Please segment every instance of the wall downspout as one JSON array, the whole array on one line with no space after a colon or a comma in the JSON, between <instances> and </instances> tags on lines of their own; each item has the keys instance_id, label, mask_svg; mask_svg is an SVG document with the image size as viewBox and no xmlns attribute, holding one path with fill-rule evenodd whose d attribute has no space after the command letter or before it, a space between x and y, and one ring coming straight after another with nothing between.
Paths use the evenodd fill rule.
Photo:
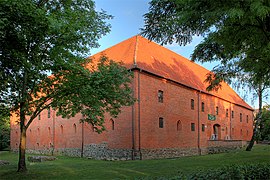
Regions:
<instances>
[{"instance_id":1,"label":"wall downspout","mask_svg":"<svg viewBox=\"0 0 270 180\"><path fill-rule=\"evenodd\" d=\"M53 115L53 138L52 151L52 155L54 155L55 148L56 144L55 139L55 122L56 114L56 110L52 111L54 112Z\"/></svg>"},{"instance_id":2,"label":"wall downspout","mask_svg":"<svg viewBox=\"0 0 270 180\"><path fill-rule=\"evenodd\" d=\"M140 74L142 71L141 69L138 73L138 130L139 132L138 131L139 138L138 136L139 140L139 143L138 141L139 145L139 148L140 160L142 160L141 145L141 135L140 120L140 104L141 100L140 95Z\"/></svg>"},{"instance_id":3,"label":"wall downspout","mask_svg":"<svg viewBox=\"0 0 270 180\"><path fill-rule=\"evenodd\" d=\"M135 146L135 131L134 133L135 129L135 104L133 104L132 107L132 146L131 159L134 160ZM133 96L135 99L135 79L133 82ZM135 77L135 70L134 72L134 79Z\"/></svg>"},{"instance_id":4,"label":"wall downspout","mask_svg":"<svg viewBox=\"0 0 270 180\"><path fill-rule=\"evenodd\" d=\"M200 95L201 91L198 91L198 129L197 127L198 131L198 143L197 141L198 149L198 154L201 155L200 139Z\"/></svg>"},{"instance_id":5,"label":"wall downspout","mask_svg":"<svg viewBox=\"0 0 270 180\"><path fill-rule=\"evenodd\" d=\"M81 157L84 157L84 120L82 123L82 140L81 143L82 141L81 146ZM84 118L84 117L83 116L83 118Z\"/></svg>"},{"instance_id":6,"label":"wall downspout","mask_svg":"<svg viewBox=\"0 0 270 180\"><path fill-rule=\"evenodd\" d=\"M230 117L229 120L230 118L230 140L232 140L232 114L231 101L230 103L230 113L228 113Z\"/></svg>"}]
</instances>

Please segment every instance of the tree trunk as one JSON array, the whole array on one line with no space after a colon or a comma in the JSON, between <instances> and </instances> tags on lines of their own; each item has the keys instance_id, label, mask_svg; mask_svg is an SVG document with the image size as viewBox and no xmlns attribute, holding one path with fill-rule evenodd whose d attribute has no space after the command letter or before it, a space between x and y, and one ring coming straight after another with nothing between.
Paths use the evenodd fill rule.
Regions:
<instances>
[{"instance_id":1,"label":"tree trunk","mask_svg":"<svg viewBox=\"0 0 270 180\"><path fill-rule=\"evenodd\" d=\"M26 143L26 128L23 124L23 127L21 127L20 145L19 148L19 157L18 168L17 172L26 172L27 170L25 160Z\"/></svg>"},{"instance_id":2,"label":"tree trunk","mask_svg":"<svg viewBox=\"0 0 270 180\"><path fill-rule=\"evenodd\" d=\"M256 122L255 120L254 130L253 128L253 134L249 144L248 145L246 149L246 151L251 151L255 141L258 136L258 128L261 122L262 116L262 96L263 90L261 86L259 86L258 94L259 102L259 111L255 118Z\"/></svg>"}]
</instances>

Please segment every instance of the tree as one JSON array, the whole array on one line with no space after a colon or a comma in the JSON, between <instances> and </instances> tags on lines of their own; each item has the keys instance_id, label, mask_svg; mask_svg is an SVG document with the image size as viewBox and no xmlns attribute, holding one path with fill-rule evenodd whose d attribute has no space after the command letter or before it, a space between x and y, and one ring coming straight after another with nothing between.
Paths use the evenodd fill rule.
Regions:
<instances>
[{"instance_id":1,"label":"tree","mask_svg":"<svg viewBox=\"0 0 270 180\"><path fill-rule=\"evenodd\" d=\"M194 35L199 35L204 37L203 41L196 47L192 55L191 59L195 61L207 62L216 61L221 63L214 69L214 73L209 73L206 81L210 82L208 90L219 90L221 81L227 81L240 75L247 74L251 75L252 86L260 87L261 85L269 87L270 71L270 0L244 0L238 1L230 0L226 1L204 0L196 1L198 0L151 0L149 12L144 15L145 19L145 25L141 33L150 39L164 44L176 42L180 45L185 45L191 41ZM250 145L248 149L253 148Z\"/></svg>"},{"instance_id":2,"label":"tree","mask_svg":"<svg viewBox=\"0 0 270 180\"><path fill-rule=\"evenodd\" d=\"M119 63L114 62L105 57L94 60L86 58L89 49L98 46L97 40L103 35L109 32L110 25L105 22L112 17L103 12L96 12L93 0L67 0L63 1L47 0L0 0L0 68L0 102L11 107L12 114L17 116L20 124L20 140L19 153L18 172L23 172L27 170L25 162L26 138L26 130L42 110L52 107L57 110L57 114L67 118L71 117L80 112L85 117L80 121L85 121L94 125L98 132L104 131L104 113L107 112L112 116L117 116L120 112L120 107L132 104L133 100L130 87L130 83L131 73Z\"/></svg>"},{"instance_id":3,"label":"tree","mask_svg":"<svg viewBox=\"0 0 270 180\"><path fill-rule=\"evenodd\" d=\"M260 125L260 135L259 140L264 141L264 140L269 141L270 141L270 106L268 105L267 105L263 107L262 112L262 121Z\"/></svg>"},{"instance_id":4,"label":"tree","mask_svg":"<svg viewBox=\"0 0 270 180\"><path fill-rule=\"evenodd\" d=\"M9 115L9 108L3 105L0 105L0 151L9 148L10 140L10 130Z\"/></svg>"}]
</instances>

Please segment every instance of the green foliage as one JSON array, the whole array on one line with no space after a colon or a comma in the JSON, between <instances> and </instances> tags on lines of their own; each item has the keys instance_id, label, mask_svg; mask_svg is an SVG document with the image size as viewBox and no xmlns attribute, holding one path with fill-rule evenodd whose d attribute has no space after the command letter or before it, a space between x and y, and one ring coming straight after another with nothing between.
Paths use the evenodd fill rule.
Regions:
<instances>
[{"instance_id":1,"label":"green foliage","mask_svg":"<svg viewBox=\"0 0 270 180\"><path fill-rule=\"evenodd\" d=\"M113 17L102 11L98 13L95 9L95 3L91 0L67 0L63 1L47 0L0 0L0 103L8 105L11 109L12 114L17 116L21 131L21 139L19 155L20 162L18 171L26 171L24 156L26 146L25 141L27 129L38 114L45 109L52 107L58 111L58 115L69 118L81 111L84 116L83 120L94 125L98 132L104 131L104 114L105 112L114 117L118 115L121 107L132 104L133 100L129 84L130 82L131 74L120 64L104 58L100 60L94 60L86 59L91 48L98 47L98 39L109 32L110 26L106 20ZM94 69L90 68L95 65Z\"/></svg>"},{"instance_id":2,"label":"green foliage","mask_svg":"<svg viewBox=\"0 0 270 180\"><path fill-rule=\"evenodd\" d=\"M269 179L270 177L270 164L268 163L262 163L264 164L259 164L239 165L235 165L225 166L220 168L214 169L208 169L207 171L203 170L187 175L182 174L182 175L171 178L169 179L180 179L191 180L195 179L206 180L210 179L223 180L232 180L237 179L241 180L250 179Z\"/></svg>"},{"instance_id":3,"label":"green foliage","mask_svg":"<svg viewBox=\"0 0 270 180\"><path fill-rule=\"evenodd\" d=\"M261 120L262 118L260 125L259 132L260 130L260 136L258 140L262 140L261 141L265 140L270 141L270 106L268 105L269 106L264 106L262 110L262 115Z\"/></svg>"},{"instance_id":4,"label":"green foliage","mask_svg":"<svg viewBox=\"0 0 270 180\"><path fill-rule=\"evenodd\" d=\"M145 16L145 25L141 32L150 39L166 44L175 42L184 45L191 42L193 36L198 35L203 36L204 40L196 47L192 55L192 60L204 62L218 61L221 63L213 70L217 75L208 78L207 82L212 82L208 89L211 90L219 86L219 83L224 80L228 81L233 77L242 78L248 73L248 80L252 81L253 85L261 84L265 84L269 86L270 72L270 2L267 0L253 0L241 1L229 0L225 1L205 0L151 0L149 12Z\"/></svg>"},{"instance_id":5,"label":"green foliage","mask_svg":"<svg viewBox=\"0 0 270 180\"><path fill-rule=\"evenodd\" d=\"M0 151L9 148L10 144L10 131L9 114L9 108L3 105L0 105Z\"/></svg>"}]
</instances>

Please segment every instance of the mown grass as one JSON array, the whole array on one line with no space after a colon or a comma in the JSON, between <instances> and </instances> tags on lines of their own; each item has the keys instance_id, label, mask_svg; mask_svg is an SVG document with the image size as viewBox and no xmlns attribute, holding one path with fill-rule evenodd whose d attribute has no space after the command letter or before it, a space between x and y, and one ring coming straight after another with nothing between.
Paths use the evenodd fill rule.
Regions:
<instances>
[{"instance_id":1,"label":"mown grass","mask_svg":"<svg viewBox=\"0 0 270 180\"><path fill-rule=\"evenodd\" d=\"M0 166L0 179L79 179L130 179L145 178L170 177L178 175L179 172L188 173L194 172L200 170L206 170L212 168L217 168L226 165L234 165L232 164L243 165L253 163L270 163L270 145L256 145L251 152L248 152L243 149L234 151L234 152L211 155L188 157L172 159L133 161L111 161L91 160L84 158L76 158L59 156L57 160L38 163L31 163L27 161L28 172L24 174L16 172L18 157L15 153L4 152L0 153L0 159L9 161L11 165Z\"/></svg>"}]
</instances>

